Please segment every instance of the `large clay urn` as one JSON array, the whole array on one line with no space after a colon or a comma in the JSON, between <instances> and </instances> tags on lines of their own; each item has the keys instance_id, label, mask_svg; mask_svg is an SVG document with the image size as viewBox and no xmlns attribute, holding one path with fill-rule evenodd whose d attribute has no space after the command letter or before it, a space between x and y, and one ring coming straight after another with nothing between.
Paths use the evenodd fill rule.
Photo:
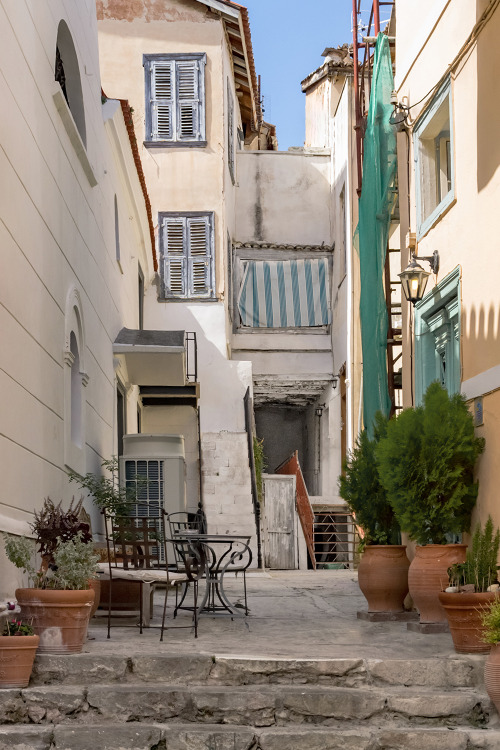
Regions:
<instances>
[{"instance_id":1,"label":"large clay urn","mask_svg":"<svg viewBox=\"0 0 500 750\"><path fill-rule=\"evenodd\" d=\"M488 653L491 646L483 641L484 628L482 624L482 618L497 595L492 592L459 592L453 593L439 592L439 600L445 611L448 621L456 653Z\"/></svg>"},{"instance_id":2,"label":"large clay urn","mask_svg":"<svg viewBox=\"0 0 500 750\"><path fill-rule=\"evenodd\" d=\"M87 629L94 598L94 593L93 589L81 590L66 590L27 588L16 590L16 598L21 609L21 614L23 619L31 622L35 633L40 636L40 642L37 653L54 654L80 653L82 649L87 633Z\"/></svg>"},{"instance_id":3,"label":"large clay urn","mask_svg":"<svg viewBox=\"0 0 500 750\"><path fill-rule=\"evenodd\" d=\"M436 545L430 544L423 546L417 546L415 550L415 556L410 565L408 577L410 594L420 615L420 623L446 622L446 614L439 600L439 593L448 586L448 569L452 564L465 562L466 556L467 544Z\"/></svg>"},{"instance_id":4,"label":"large clay urn","mask_svg":"<svg viewBox=\"0 0 500 750\"><path fill-rule=\"evenodd\" d=\"M403 612L403 603L408 591L408 571L410 563L406 555L406 546L400 545L367 545L364 550L358 570L358 580L360 588L368 603L368 612Z\"/></svg>"}]
</instances>

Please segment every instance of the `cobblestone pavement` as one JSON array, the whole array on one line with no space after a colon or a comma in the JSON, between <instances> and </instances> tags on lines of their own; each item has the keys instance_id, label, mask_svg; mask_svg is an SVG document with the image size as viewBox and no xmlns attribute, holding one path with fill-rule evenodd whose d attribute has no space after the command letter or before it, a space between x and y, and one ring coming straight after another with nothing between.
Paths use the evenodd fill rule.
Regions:
<instances>
[{"instance_id":1,"label":"cobblestone pavement","mask_svg":"<svg viewBox=\"0 0 500 750\"><path fill-rule=\"evenodd\" d=\"M144 629L142 637L135 628L113 627L110 641L106 637L106 617L99 615L91 621L88 641L83 651L94 653L124 653L156 650L167 653L171 651L219 655L235 655L243 657L322 658L356 657L361 658L423 658L456 656L449 633L426 635L408 632L404 622L372 623L357 620L357 610L366 610L366 602L359 589L355 570L327 571L280 571L250 572L247 577L248 596L250 612L248 617L240 617L201 615L199 622L199 638L195 640L191 629L169 629L165 634L163 643L159 644L159 631L155 628ZM240 578L228 580L226 588L232 601L243 601L243 582ZM169 625L189 624L189 612L180 612L175 622L172 617L174 593L169 596L167 615ZM153 624L160 625L164 592L156 591Z\"/></svg>"}]
</instances>

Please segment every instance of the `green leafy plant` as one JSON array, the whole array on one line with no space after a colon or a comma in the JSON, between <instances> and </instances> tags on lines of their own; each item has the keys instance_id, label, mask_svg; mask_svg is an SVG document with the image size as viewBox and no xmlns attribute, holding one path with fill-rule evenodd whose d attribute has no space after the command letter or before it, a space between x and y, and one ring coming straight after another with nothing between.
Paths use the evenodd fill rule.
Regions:
<instances>
[{"instance_id":1,"label":"green leafy plant","mask_svg":"<svg viewBox=\"0 0 500 750\"><path fill-rule=\"evenodd\" d=\"M463 585L474 585L476 592L485 592L497 579L497 561L500 544L500 530L494 531L493 522L490 515L482 531L480 523L475 528L471 545L467 552L466 563L452 565L448 570L450 585L459 587Z\"/></svg>"},{"instance_id":2,"label":"green leafy plant","mask_svg":"<svg viewBox=\"0 0 500 750\"><path fill-rule=\"evenodd\" d=\"M23 537L19 537L3 533L5 551L9 560L26 574L32 587L46 589L88 589L90 580L96 577L97 573L99 557L94 551L92 545L85 542L82 536L82 532L78 532L74 537L65 541L59 539L53 555L53 562L45 569L38 569L34 564L36 548L36 541Z\"/></svg>"},{"instance_id":3,"label":"green leafy plant","mask_svg":"<svg viewBox=\"0 0 500 750\"><path fill-rule=\"evenodd\" d=\"M458 394L451 395L436 381L429 386L422 406L405 409L388 423L386 435L376 448L380 480L387 492L387 496L402 530L408 533L411 539L422 545L432 543L445 544L451 535L460 533L469 529L471 511L477 498L478 486L473 477L474 467L477 459L484 449L484 439L475 437L472 417L466 405L464 397Z\"/></svg>"},{"instance_id":4,"label":"green leafy plant","mask_svg":"<svg viewBox=\"0 0 500 750\"><path fill-rule=\"evenodd\" d=\"M483 638L484 642L495 645L500 643L500 597L496 597L493 602L489 605L488 609L482 617L482 624L484 629Z\"/></svg>"},{"instance_id":5,"label":"green leafy plant","mask_svg":"<svg viewBox=\"0 0 500 750\"><path fill-rule=\"evenodd\" d=\"M75 482L80 488L86 490L92 497L94 502L99 509L111 515L129 515L132 507L137 501L135 489L120 486L118 478L118 460L116 456L102 462L101 467L107 474L99 476L90 472L83 476L71 470L68 475L71 482ZM147 483L147 479L141 480Z\"/></svg>"},{"instance_id":6,"label":"green leafy plant","mask_svg":"<svg viewBox=\"0 0 500 750\"><path fill-rule=\"evenodd\" d=\"M365 429L358 436L355 446L344 463L344 473L339 478L338 482L340 495L346 502L348 506L355 516L356 522L365 532L364 544L400 544L400 531L392 508L388 500L386 491L379 479L379 472L376 457L376 446L386 433L387 429L387 420L379 413L375 417L374 437L371 441Z\"/></svg>"},{"instance_id":7,"label":"green leafy plant","mask_svg":"<svg viewBox=\"0 0 500 750\"><path fill-rule=\"evenodd\" d=\"M31 623L26 623L21 620L13 620L11 621L7 621L5 624L2 635L5 636L30 636L34 635L34 630Z\"/></svg>"},{"instance_id":8,"label":"green leafy plant","mask_svg":"<svg viewBox=\"0 0 500 750\"><path fill-rule=\"evenodd\" d=\"M260 504L262 501L262 476L266 467L264 453L263 439L259 440L255 435L253 438L253 444L255 471L258 497Z\"/></svg>"},{"instance_id":9,"label":"green leafy plant","mask_svg":"<svg viewBox=\"0 0 500 750\"><path fill-rule=\"evenodd\" d=\"M83 503L83 498L76 503L73 497L68 510L63 510L62 501L55 505L51 499L47 496L40 511L34 513L34 521L30 526L37 539L38 550L47 562L53 562L56 548L61 541L68 541L81 532L81 540L88 544L92 542L89 524L80 520L80 514Z\"/></svg>"}]
</instances>

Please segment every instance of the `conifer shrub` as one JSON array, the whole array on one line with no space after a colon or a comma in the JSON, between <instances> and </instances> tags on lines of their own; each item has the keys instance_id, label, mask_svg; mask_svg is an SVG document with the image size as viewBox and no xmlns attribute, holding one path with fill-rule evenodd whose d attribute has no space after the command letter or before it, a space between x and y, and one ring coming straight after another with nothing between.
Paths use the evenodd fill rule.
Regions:
<instances>
[{"instance_id":1,"label":"conifer shrub","mask_svg":"<svg viewBox=\"0 0 500 750\"><path fill-rule=\"evenodd\" d=\"M473 476L476 460L484 449L484 439L475 437L472 417L462 396L458 394L450 395L437 381L427 389L422 406L405 409L388 423L386 435L376 447L380 479L402 530L419 544L445 544L449 538L470 528L470 516L477 497L478 485Z\"/></svg>"},{"instance_id":2,"label":"conifer shrub","mask_svg":"<svg viewBox=\"0 0 500 750\"><path fill-rule=\"evenodd\" d=\"M400 530L393 510L388 500L387 491L380 481L376 453L376 447L381 438L386 434L387 426L387 419L379 412L375 418L374 437L371 441L365 429L358 436L355 446L344 463L344 474L339 477L339 493L355 516L356 522L365 532L364 543L369 544L400 544Z\"/></svg>"}]
</instances>

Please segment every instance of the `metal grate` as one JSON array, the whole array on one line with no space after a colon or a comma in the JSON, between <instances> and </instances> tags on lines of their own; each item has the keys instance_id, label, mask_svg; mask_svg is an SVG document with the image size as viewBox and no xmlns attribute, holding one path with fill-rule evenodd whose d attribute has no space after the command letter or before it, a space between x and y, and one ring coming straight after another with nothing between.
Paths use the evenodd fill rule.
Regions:
<instances>
[{"instance_id":1,"label":"metal grate","mask_svg":"<svg viewBox=\"0 0 500 750\"><path fill-rule=\"evenodd\" d=\"M354 564L354 558L356 543L355 526L352 516L345 507L335 507L329 506L323 507L313 506L314 514L314 551L317 569L325 568L336 569L352 568Z\"/></svg>"}]
</instances>

